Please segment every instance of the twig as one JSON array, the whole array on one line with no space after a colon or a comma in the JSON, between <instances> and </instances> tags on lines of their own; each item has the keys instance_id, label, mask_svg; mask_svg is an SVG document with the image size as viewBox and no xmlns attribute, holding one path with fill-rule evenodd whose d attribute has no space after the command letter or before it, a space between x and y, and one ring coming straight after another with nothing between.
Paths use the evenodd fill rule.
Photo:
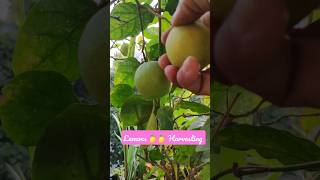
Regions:
<instances>
[{"instance_id":1,"label":"twig","mask_svg":"<svg viewBox=\"0 0 320 180\"><path fill-rule=\"evenodd\" d=\"M138 157L144 161L148 163L150 163L155 166L163 170L166 170L164 168L155 162L147 160L147 159L138 154L137 155Z\"/></svg>"},{"instance_id":2,"label":"twig","mask_svg":"<svg viewBox=\"0 0 320 180\"><path fill-rule=\"evenodd\" d=\"M125 23L130 23L127 21L121 20L121 18L117 16L111 16L110 14L110 18L112 18L118 21Z\"/></svg>"},{"instance_id":3,"label":"twig","mask_svg":"<svg viewBox=\"0 0 320 180\"><path fill-rule=\"evenodd\" d=\"M147 62L147 60L145 52L145 48L146 44L145 43L144 30L143 25L143 21L141 13L141 5L139 1L140 0L135 0L137 5L138 14L139 14L140 25L142 36L142 42L143 40L142 45L142 52L144 60L144 62Z\"/></svg>"},{"instance_id":4,"label":"twig","mask_svg":"<svg viewBox=\"0 0 320 180\"><path fill-rule=\"evenodd\" d=\"M218 115L222 115L222 117L225 113L220 112L213 109L211 109L212 112L218 114Z\"/></svg>"},{"instance_id":5,"label":"twig","mask_svg":"<svg viewBox=\"0 0 320 180\"><path fill-rule=\"evenodd\" d=\"M229 174L235 174L233 175L240 178L247 175L248 175L264 173L269 172L285 172L301 170L305 170L319 168L320 166L320 161L312 161L314 162L309 162L305 163L292 165L280 167L273 167L253 166L249 166L239 167L237 163L234 164L232 168L225 170L219 173L212 178L210 179L213 180L217 180Z\"/></svg>"},{"instance_id":6,"label":"twig","mask_svg":"<svg viewBox=\"0 0 320 180\"><path fill-rule=\"evenodd\" d=\"M191 117L204 116L208 116L211 114L209 113L195 114L186 114L184 113L180 115L175 118L174 121L175 121L180 118L182 117L184 118Z\"/></svg>"},{"instance_id":7,"label":"twig","mask_svg":"<svg viewBox=\"0 0 320 180\"><path fill-rule=\"evenodd\" d=\"M282 116L274 121L267 123L269 122L265 123L260 123L263 125L271 125L280 121L284 119L294 117L298 118L305 117L309 117L320 116L320 113L313 113L309 114L291 114Z\"/></svg>"},{"instance_id":8,"label":"twig","mask_svg":"<svg viewBox=\"0 0 320 180\"><path fill-rule=\"evenodd\" d=\"M234 115L236 114L229 113L229 117L233 119L242 118L242 117L246 117L257 112L266 101L267 100L262 99L258 104L258 105L251 110L242 114ZM225 113L214 110L210 110L213 112L219 115L224 115Z\"/></svg>"},{"instance_id":9,"label":"twig","mask_svg":"<svg viewBox=\"0 0 320 180\"><path fill-rule=\"evenodd\" d=\"M265 99L262 99L258 104L256 107L249 111L245 113L237 115L230 115L230 117L232 117L234 119L239 118L246 117L257 112L260 108L266 101Z\"/></svg>"},{"instance_id":10,"label":"twig","mask_svg":"<svg viewBox=\"0 0 320 180\"><path fill-rule=\"evenodd\" d=\"M172 25L170 21L171 20L169 20L161 15L161 14L154 10L153 8L146 6L145 9L146 7L147 11L159 18L163 19L164 20L171 25Z\"/></svg>"},{"instance_id":11,"label":"twig","mask_svg":"<svg viewBox=\"0 0 320 180\"><path fill-rule=\"evenodd\" d=\"M218 125L215 129L213 133L212 138L214 138L220 130L226 123L226 122L230 116L229 115L231 111L234 106L240 95L240 93L238 93L233 100L230 106L230 107L227 108L227 112L223 115L222 119Z\"/></svg>"},{"instance_id":12,"label":"twig","mask_svg":"<svg viewBox=\"0 0 320 180\"><path fill-rule=\"evenodd\" d=\"M158 39L159 37L159 42L158 46L159 54L160 56L162 54L161 47L161 43L162 29L162 22L161 18L162 16L161 15L161 11L160 12L159 14L160 16L158 16L159 28L159 35ZM161 5L161 0L158 0L158 8L161 10Z\"/></svg>"}]
</instances>

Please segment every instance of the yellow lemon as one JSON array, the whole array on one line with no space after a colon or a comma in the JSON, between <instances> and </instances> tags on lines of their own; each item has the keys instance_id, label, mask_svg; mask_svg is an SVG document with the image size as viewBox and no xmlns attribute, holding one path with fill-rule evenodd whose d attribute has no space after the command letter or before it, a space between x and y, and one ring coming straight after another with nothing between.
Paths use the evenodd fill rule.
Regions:
<instances>
[{"instance_id":1,"label":"yellow lemon","mask_svg":"<svg viewBox=\"0 0 320 180\"><path fill-rule=\"evenodd\" d=\"M162 136L160 136L159 139L159 143L163 143L165 140L166 139Z\"/></svg>"},{"instance_id":2,"label":"yellow lemon","mask_svg":"<svg viewBox=\"0 0 320 180\"><path fill-rule=\"evenodd\" d=\"M170 63L176 67L180 67L188 56L192 56L196 58L200 63L202 68L210 64L210 32L204 25L197 23L193 24L173 27L168 36L166 43L166 50Z\"/></svg>"},{"instance_id":3,"label":"yellow lemon","mask_svg":"<svg viewBox=\"0 0 320 180\"><path fill-rule=\"evenodd\" d=\"M156 138L153 134L150 138L150 143L154 143L156 140Z\"/></svg>"}]
</instances>

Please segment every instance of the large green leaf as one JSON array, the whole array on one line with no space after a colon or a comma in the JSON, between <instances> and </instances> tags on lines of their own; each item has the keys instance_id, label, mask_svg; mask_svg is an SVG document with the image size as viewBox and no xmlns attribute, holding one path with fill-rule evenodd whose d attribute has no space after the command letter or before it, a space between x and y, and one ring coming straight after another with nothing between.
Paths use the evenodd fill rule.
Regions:
<instances>
[{"instance_id":1,"label":"large green leaf","mask_svg":"<svg viewBox=\"0 0 320 180\"><path fill-rule=\"evenodd\" d=\"M231 113L237 115L246 113L250 111L258 105L261 101L261 97L241 87L237 86L230 86L230 87L214 81L212 89L211 102L211 103L214 110L218 111L223 113L227 111L228 106L230 106L235 97L239 94L239 96L237 100L232 109Z\"/></svg>"},{"instance_id":2,"label":"large green leaf","mask_svg":"<svg viewBox=\"0 0 320 180\"><path fill-rule=\"evenodd\" d=\"M114 7L111 13L110 28L111 26L110 33L110 38L113 40L121 40L129 36L134 36L138 35L141 31L141 30L146 28L152 21L154 17L154 15L149 12L148 13L147 7L152 8L148 5L144 5L140 6L140 11L138 11L138 8L136 4L130 3L120 3Z\"/></svg>"},{"instance_id":3,"label":"large green leaf","mask_svg":"<svg viewBox=\"0 0 320 180\"><path fill-rule=\"evenodd\" d=\"M41 0L34 4L31 9L24 24L19 33L13 59L13 69L15 74L19 74L31 70L49 70L58 72L73 80L79 77L77 62L77 57L78 43L83 29L88 20L98 9L95 3L91 0Z\"/></svg>"},{"instance_id":4,"label":"large green leaf","mask_svg":"<svg viewBox=\"0 0 320 180\"><path fill-rule=\"evenodd\" d=\"M207 106L203 104L195 102L185 101L181 101L176 105L176 109L188 109L192 111L192 112L201 113L208 113L210 110L211 109Z\"/></svg>"},{"instance_id":5,"label":"large green leaf","mask_svg":"<svg viewBox=\"0 0 320 180\"><path fill-rule=\"evenodd\" d=\"M55 118L49 125L35 152L32 171L32 180L84 180L103 179L106 166L105 156L106 154L106 130L107 126L106 113L106 107L92 106L77 104L73 104Z\"/></svg>"},{"instance_id":6,"label":"large green leaf","mask_svg":"<svg viewBox=\"0 0 320 180\"><path fill-rule=\"evenodd\" d=\"M162 107L158 109L157 113L157 117L159 121L161 131L162 130L172 130L173 128L173 121L174 123L173 114L173 109L169 107Z\"/></svg>"},{"instance_id":7,"label":"large green leaf","mask_svg":"<svg viewBox=\"0 0 320 180\"><path fill-rule=\"evenodd\" d=\"M110 98L111 104L115 107L121 107L124 102L132 95L134 94L133 88L126 84L119 84L115 86L111 89L111 94Z\"/></svg>"},{"instance_id":8,"label":"large green leaf","mask_svg":"<svg viewBox=\"0 0 320 180\"><path fill-rule=\"evenodd\" d=\"M120 119L123 124L123 127L140 125L148 121L149 118L152 112L153 106L153 102L148 100L143 99L141 96L135 95L127 99L127 101L122 105L120 115Z\"/></svg>"},{"instance_id":9,"label":"large green leaf","mask_svg":"<svg viewBox=\"0 0 320 180\"><path fill-rule=\"evenodd\" d=\"M73 93L72 87L67 79L63 76L57 73L48 71L29 71L18 76L5 87L3 91L5 98L5 102L1 105L0 110L1 119L3 123L3 126L6 132L10 137L13 140L17 143L27 145L36 145L44 132L48 122L54 118L59 113L65 109L69 105L77 101Z\"/></svg>"},{"instance_id":10,"label":"large green leaf","mask_svg":"<svg viewBox=\"0 0 320 180\"><path fill-rule=\"evenodd\" d=\"M221 131L215 140L216 143L223 146L239 150L246 150L255 149L259 154L265 158L269 158L278 159L281 163L286 164L291 164L300 163L308 161L320 160L320 149L317 145L310 141L299 137L294 136L287 132L268 127L260 126L262 127L258 127L242 124L244 125L234 125L226 128Z\"/></svg>"},{"instance_id":11,"label":"large green leaf","mask_svg":"<svg viewBox=\"0 0 320 180\"><path fill-rule=\"evenodd\" d=\"M131 86L132 88L134 85L134 76L137 68L139 67L140 63L134 58L130 58L123 60L119 60L115 61L115 66L114 83L115 85L120 84L127 84Z\"/></svg>"}]
</instances>

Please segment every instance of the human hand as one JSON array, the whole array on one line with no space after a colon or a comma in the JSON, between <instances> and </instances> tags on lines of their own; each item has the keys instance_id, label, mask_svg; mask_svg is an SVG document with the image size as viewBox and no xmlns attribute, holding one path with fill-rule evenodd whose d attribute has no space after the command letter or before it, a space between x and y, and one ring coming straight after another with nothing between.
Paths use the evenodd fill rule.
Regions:
<instances>
[{"instance_id":1,"label":"human hand","mask_svg":"<svg viewBox=\"0 0 320 180\"><path fill-rule=\"evenodd\" d=\"M183 64L179 69L176 67L170 64L169 60L166 54L160 57L158 62L160 66L164 71L167 78L169 80L175 85L189 90L194 93L200 95L210 95L210 70L201 71L200 65L197 60L193 57L189 57L185 60ZM210 29L210 14L209 10L210 8L208 0L199 0L195 1L191 0L180 0L177 8L175 13L172 18L172 25L175 26L187 24L191 23L199 19L199 21L205 25ZM162 43L166 44L165 43L170 30L167 30L162 36Z\"/></svg>"},{"instance_id":2,"label":"human hand","mask_svg":"<svg viewBox=\"0 0 320 180\"><path fill-rule=\"evenodd\" d=\"M266 99L277 105L284 106L305 106L320 107L320 70L320 34L320 23L311 25L300 33L293 35L288 33L293 30L288 29L288 21L290 16L286 2L277 0L238 0L234 6L232 11L227 18L218 31L214 33L213 57L214 77L216 80L230 84L238 84L256 93ZM312 29L318 29L317 34L310 37L306 31L315 31Z\"/></svg>"}]
</instances>

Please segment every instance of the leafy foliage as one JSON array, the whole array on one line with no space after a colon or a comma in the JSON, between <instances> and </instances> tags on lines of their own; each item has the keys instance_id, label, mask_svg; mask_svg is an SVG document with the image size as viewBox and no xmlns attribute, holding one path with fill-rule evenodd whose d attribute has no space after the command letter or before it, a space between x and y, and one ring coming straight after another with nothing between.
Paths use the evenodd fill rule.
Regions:
<instances>
[{"instance_id":1,"label":"leafy foliage","mask_svg":"<svg viewBox=\"0 0 320 180\"><path fill-rule=\"evenodd\" d=\"M146 123L150 116L152 111L153 105L152 101L146 100L144 99L140 96L133 96L129 98L128 98L126 102L123 105L121 109L120 117L121 121L122 122L124 127L137 125L141 125L145 123Z\"/></svg>"},{"instance_id":2,"label":"leafy foliage","mask_svg":"<svg viewBox=\"0 0 320 180\"><path fill-rule=\"evenodd\" d=\"M27 145L36 145L44 132L48 123L54 117L68 106L76 101L72 88L68 80L63 76L55 72L39 71L30 71L17 76L14 80L7 84L3 90L5 101L1 106L0 111L4 129L9 136L17 143Z\"/></svg>"},{"instance_id":3,"label":"leafy foliage","mask_svg":"<svg viewBox=\"0 0 320 180\"><path fill-rule=\"evenodd\" d=\"M192 123L199 122L196 128L201 129L205 124L203 121L210 111L209 98L195 95L188 91L178 88L172 88L171 92L159 99L149 100L139 95L133 82L133 78L138 66L145 62L152 61L156 61L165 51L164 45L160 41L159 35L170 27L169 21L177 5L178 1L161 1L161 8L165 11L160 13L157 5L152 5L154 1L147 0L143 1L128 0L130 1L117 3L111 11L111 42L111 56L110 60L111 68L111 106L116 110L113 114L114 117L119 117L120 121L118 126L120 130L131 129L148 130L181 130L188 129ZM204 169L200 164L209 164L209 145L204 148L199 148L199 152L196 151L197 146L123 146L124 157L122 166L125 168L124 174L117 174L125 179L134 179L163 178L187 179L196 176L200 176L200 171L203 175L208 173L208 168ZM182 115L192 113L197 116L186 118ZM116 144L119 142L115 141L110 144ZM111 171L116 172L114 167ZM160 23L159 16L162 16ZM150 76L156 73L151 72ZM142 77L151 79L151 77Z\"/></svg>"},{"instance_id":4,"label":"leafy foliage","mask_svg":"<svg viewBox=\"0 0 320 180\"><path fill-rule=\"evenodd\" d=\"M47 70L54 71L66 76L69 80L74 80L79 77L77 59L78 43L83 29L86 23L89 19L98 9L97 5L92 0L83 0L79 1L75 0L40 0L35 3L31 9L27 17L25 22L20 30L17 40L17 44L14 51L13 64L14 73L17 75L30 70Z\"/></svg>"},{"instance_id":5,"label":"leafy foliage","mask_svg":"<svg viewBox=\"0 0 320 180\"><path fill-rule=\"evenodd\" d=\"M264 127L262 126L258 127L246 125L235 125L221 131L215 142L220 145L230 148L244 151L254 149L263 157L269 159L277 159L284 164L294 164L301 163L307 161L320 160L320 148L313 143L305 139L294 136L289 133L285 131L278 130L268 127Z\"/></svg>"},{"instance_id":6,"label":"leafy foliage","mask_svg":"<svg viewBox=\"0 0 320 180\"><path fill-rule=\"evenodd\" d=\"M105 118L106 111L104 107L83 105L79 104L73 104L55 118L49 125L46 132L42 137L41 141L37 147L33 163L32 176L34 180L49 179L47 180L64 179L75 179L79 180L100 179L104 173L103 174L104 168L100 167L103 163L105 155L104 149L105 143L105 138L106 116Z\"/></svg>"},{"instance_id":7,"label":"leafy foliage","mask_svg":"<svg viewBox=\"0 0 320 180\"><path fill-rule=\"evenodd\" d=\"M26 165L20 166L20 158L15 163L8 159L1 159L0 168L2 173L7 170L14 179L30 179L30 171L32 171L32 179L59 179L63 180L78 179L106 179L105 171L106 165L104 161L106 153L105 144L105 131L107 127L106 114L106 108L99 105L93 105L91 101L86 94L81 94L85 89L79 90L78 55L78 43L84 27L87 22L98 10L104 8L89 0L72 1L64 0L37 0L32 2L32 8L28 9L25 20L22 13L19 19L19 31L13 57L13 67L14 75L13 80L5 84L1 94L0 117L4 130L10 139L16 143L28 146L19 146L25 155L29 148L29 154L27 166L32 169L25 169ZM22 2L15 2L18 9L26 10ZM1 144L0 151L10 150L9 146ZM27 5L30 1L22 1ZM1 61L1 69L5 65ZM12 153L18 152L12 148ZM81 101L86 104L77 104Z\"/></svg>"},{"instance_id":8,"label":"leafy foliage","mask_svg":"<svg viewBox=\"0 0 320 180\"><path fill-rule=\"evenodd\" d=\"M134 36L138 35L141 31L141 29L144 29L149 25L147 24L151 23L154 17L152 14L147 11L148 10L146 9L151 7L147 5L137 5L133 3L120 3L116 6L115 6L111 14L110 26L112 27L110 33L110 38L113 40L120 40L125 38L129 36Z\"/></svg>"}]
</instances>

